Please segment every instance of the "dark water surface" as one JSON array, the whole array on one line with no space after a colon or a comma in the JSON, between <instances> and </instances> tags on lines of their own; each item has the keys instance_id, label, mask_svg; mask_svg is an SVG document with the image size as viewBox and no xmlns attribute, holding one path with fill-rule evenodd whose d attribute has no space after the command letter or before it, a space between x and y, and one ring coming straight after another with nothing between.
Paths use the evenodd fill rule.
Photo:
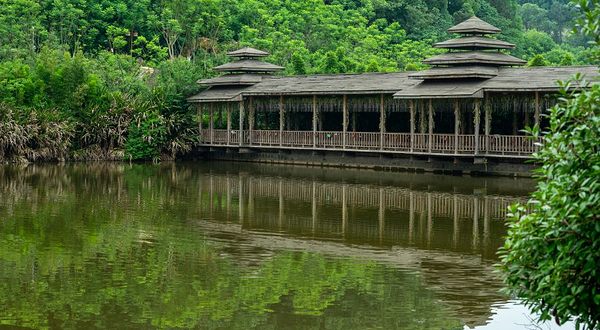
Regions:
<instances>
[{"instance_id":1,"label":"dark water surface","mask_svg":"<svg viewBox=\"0 0 600 330\"><path fill-rule=\"evenodd\" d=\"M493 270L497 248L502 245L505 231L503 216L507 206L515 200L526 200L535 183L525 179L456 177L435 175L226 163L173 163L157 165L101 164L0 166L0 329L432 329L527 329L525 309L499 292L501 285Z\"/></svg>"}]
</instances>

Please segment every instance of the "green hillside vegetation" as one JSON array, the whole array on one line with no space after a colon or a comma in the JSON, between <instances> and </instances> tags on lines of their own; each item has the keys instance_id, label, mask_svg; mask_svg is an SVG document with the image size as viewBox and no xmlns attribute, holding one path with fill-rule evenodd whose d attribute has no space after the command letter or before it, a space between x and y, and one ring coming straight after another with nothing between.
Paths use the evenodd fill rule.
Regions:
<instances>
[{"instance_id":1,"label":"green hillside vegetation","mask_svg":"<svg viewBox=\"0 0 600 330\"><path fill-rule=\"evenodd\" d=\"M511 53L536 65L587 65L587 40L582 36L566 37L577 9L566 0L509 1L503 0L314 0L89 0L0 0L0 161L29 161L75 159L169 159L189 150L196 141L198 116L185 99L202 88L195 83L198 79L213 76L211 67L227 62L226 52L247 45L268 51L273 55L268 60L286 68L285 74L300 74L415 70L426 68L420 61L439 52L431 44L449 37L445 29L475 14L503 30L501 38L518 45Z\"/></svg>"}]
</instances>

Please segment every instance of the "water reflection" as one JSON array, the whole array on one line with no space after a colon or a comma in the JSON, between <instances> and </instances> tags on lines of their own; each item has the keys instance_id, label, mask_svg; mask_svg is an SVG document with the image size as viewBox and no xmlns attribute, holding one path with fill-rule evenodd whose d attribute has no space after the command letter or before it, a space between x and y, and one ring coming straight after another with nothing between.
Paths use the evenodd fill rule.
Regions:
<instances>
[{"instance_id":1,"label":"water reflection","mask_svg":"<svg viewBox=\"0 0 600 330\"><path fill-rule=\"evenodd\" d=\"M230 164L177 164L153 165L96 164L0 167L0 330L3 325L45 329L117 328L154 329L187 328L206 329L289 328L362 329L366 328L407 329L458 329L488 324L493 306L508 300L498 292L501 285L492 272L495 254L505 232L502 217L507 205L526 196L533 183L528 180L466 178L415 174Z\"/></svg>"}]
</instances>

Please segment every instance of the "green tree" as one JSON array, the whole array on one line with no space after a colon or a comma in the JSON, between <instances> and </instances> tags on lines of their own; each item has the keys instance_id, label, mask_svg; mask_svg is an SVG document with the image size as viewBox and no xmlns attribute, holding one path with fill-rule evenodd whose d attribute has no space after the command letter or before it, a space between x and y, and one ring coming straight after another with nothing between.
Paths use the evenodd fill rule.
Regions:
<instances>
[{"instance_id":1,"label":"green tree","mask_svg":"<svg viewBox=\"0 0 600 330\"><path fill-rule=\"evenodd\" d=\"M548 64L546 60L544 59L543 55L537 54L528 62L527 66L547 66Z\"/></svg>"},{"instance_id":2,"label":"green tree","mask_svg":"<svg viewBox=\"0 0 600 330\"><path fill-rule=\"evenodd\" d=\"M539 320L555 319L558 324L574 318L577 325L590 329L600 328L600 200L600 84L587 85L581 76L577 76L572 80L562 84L562 102L550 109L549 117L550 126L548 132L541 132L537 126L530 130L533 137L544 139L540 149L533 157L542 165L536 176L539 181L537 189L528 205L514 205L510 208L508 236L504 247L501 251L503 276L510 292L520 298L535 312L539 312ZM580 0L579 4L585 15L578 22L578 29L600 43L600 0Z\"/></svg>"}]
</instances>

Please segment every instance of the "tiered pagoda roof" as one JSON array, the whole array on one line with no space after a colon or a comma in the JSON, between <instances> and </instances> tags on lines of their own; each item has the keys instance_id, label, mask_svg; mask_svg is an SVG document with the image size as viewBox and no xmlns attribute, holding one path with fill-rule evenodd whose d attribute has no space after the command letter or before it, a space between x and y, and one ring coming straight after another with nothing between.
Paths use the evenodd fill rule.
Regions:
<instances>
[{"instance_id":1,"label":"tiered pagoda roof","mask_svg":"<svg viewBox=\"0 0 600 330\"><path fill-rule=\"evenodd\" d=\"M213 86L250 86L260 82L264 76L270 73L286 70L285 68L269 63L259 59L270 55L269 53L249 47L245 47L238 50L226 53L229 57L236 58L236 60L213 68L213 71L226 73L225 75L213 78L198 81L199 84Z\"/></svg>"},{"instance_id":2,"label":"tiered pagoda roof","mask_svg":"<svg viewBox=\"0 0 600 330\"><path fill-rule=\"evenodd\" d=\"M464 36L435 44L435 48L447 49L450 51L422 61L426 64L437 67L413 74L411 78L424 80L441 79L461 79L466 78L487 79L492 78L498 74L498 67L505 66L520 66L526 64L524 60L499 52L502 49L511 49L516 46L510 43L485 36L487 34L499 34L501 30L475 16L447 30L451 33L460 33Z\"/></svg>"}]
</instances>

